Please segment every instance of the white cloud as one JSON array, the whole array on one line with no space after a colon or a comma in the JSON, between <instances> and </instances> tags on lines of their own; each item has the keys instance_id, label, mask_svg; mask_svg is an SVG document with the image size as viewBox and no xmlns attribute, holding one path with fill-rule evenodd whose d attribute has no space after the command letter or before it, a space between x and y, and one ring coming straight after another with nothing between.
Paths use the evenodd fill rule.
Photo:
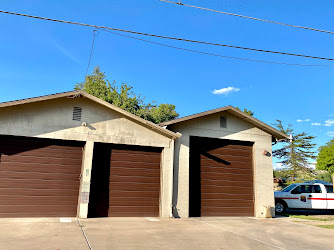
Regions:
<instances>
[{"instance_id":1,"label":"white cloud","mask_svg":"<svg viewBox=\"0 0 334 250\"><path fill-rule=\"evenodd\" d=\"M303 120L299 119L297 119L297 122L303 122Z\"/></svg>"},{"instance_id":2,"label":"white cloud","mask_svg":"<svg viewBox=\"0 0 334 250\"><path fill-rule=\"evenodd\" d=\"M307 122L312 120L311 119L306 119L303 121Z\"/></svg>"},{"instance_id":3,"label":"white cloud","mask_svg":"<svg viewBox=\"0 0 334 250\"><path fill-rule=\"evenodd\" d=\"M223 94L227 96L229 94L233 92L237 92L241 89L233 87L232 87L226 87L228 88L224 88L212 91L213 94L219 94L217 95Z\"/></svg>"},{"instance_id":4,"label":"white cloud","mask_svg":"<svg viewBox=\"0 0 334 250\"><path fill-rule=\"evenodd\" d=\"M328 116L332 117L333 115L334 117L334 114L329 114Z\"/></svg>"},{"instance_id":5,"label":"white cloud","mask_svg":"<svg viewBox=\"0 0 334 250\"><path fill-rule=\"evenodd\" d=\"M333 137L334 137L334 131L330 131L326 133L328 134L326 135Z\"/></svg>"},{"instance_id":6,"label":"white cloud","mask_svg":"<svg viewBox=\"0 0 334 250\"><path fill-rule=\"evenodd\" d=\"M330 120L332 119L330 119L326 121L325 122L324 126L329 126L327 127L334 125L334 119Z\"/></svg>"},{"instance_id":7,"label":"white cloud","mask_svg":"<svg viewBox=\"0 0 334 250\"><path fill-rule=\"evenodd\" d=\"M310 125L315 126L321 126L321 124L319 123L313 123Z\"/></svg>"}]
</instances>

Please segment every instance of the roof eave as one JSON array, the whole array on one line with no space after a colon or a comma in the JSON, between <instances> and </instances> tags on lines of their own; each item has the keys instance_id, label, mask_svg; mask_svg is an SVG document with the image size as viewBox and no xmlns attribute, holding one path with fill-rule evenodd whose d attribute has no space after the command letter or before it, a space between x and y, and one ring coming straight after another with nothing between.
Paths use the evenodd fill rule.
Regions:
<instances>
[{"instance_id":1,"label":"roof eave","mask_svg":"<svg viewBox=\"0 0 334 250\"><path fill-rule=\"evenodd\" d=\"M155 131L169 138L174 139L181 138L182 134L173 132L162 127L158 125L143 119L122 109L100 99L81 90L76 90L72 91L48 95L37 97L13 101L8 102L0 103L0 108L2 108L19 105L32 103L61 98L66 97L71 97L73 98L82 96L118 112L149 127Z\"/></svg>"},{"instance_id":2,"label":"roof eave","mask_svg":"<svg viewBox=\"0 0 334 250\"><path fill-rule=\"evenodd\" d=\"M161 126L167 126L175 124L202 117L206 116L225 111L229 112L239 117L243 120L245 120L249 122L255 126L270 134L275 138L280 139L289 139L288 135L285 134L276 129L269 125L247 114L240 110L239 110L232 106L226 106L224 107L207 111L184 117L169 121L158 124Z\"/></svg>"}]
</instances>

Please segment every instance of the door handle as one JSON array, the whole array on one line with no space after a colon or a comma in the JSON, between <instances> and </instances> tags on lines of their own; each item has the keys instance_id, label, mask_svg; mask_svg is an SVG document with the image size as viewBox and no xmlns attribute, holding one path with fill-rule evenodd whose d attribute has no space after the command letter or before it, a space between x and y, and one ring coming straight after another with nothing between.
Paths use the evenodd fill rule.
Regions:
<instances>
[{"instance_id":1,"label":"door handle","mask_svg":"<svg viewBox=\"0 0 334 250\"><path fill-rule=\"evenodd\" d=\"M309 197L312 197L312 195L309 195Z\"/></svg>"}]
</instances>

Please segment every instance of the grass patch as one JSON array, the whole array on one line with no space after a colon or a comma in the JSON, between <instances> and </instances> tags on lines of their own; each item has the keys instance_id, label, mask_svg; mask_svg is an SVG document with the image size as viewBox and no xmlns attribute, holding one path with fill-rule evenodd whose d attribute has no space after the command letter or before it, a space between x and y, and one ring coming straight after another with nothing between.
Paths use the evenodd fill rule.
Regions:
<instances>
[{"instance_id":1,"label":"grass patch","mask_svg":"<svg viewBox=\"0 0 334 250\"><path fill-rule=\"evenodd\" d=\"M333 224L331 225L315 225L318 227L329 229L334 229L334 225Z\"/></svg>"},{"instance_id":2,"label":"grass patch","mask_svg":"<svg viewBox=\"0 0 334 250\"><path fill-rule=\"evenodd\" d=\"M331 219L320 218L308 216L306 215L290 215L289 217L300 219L308 220L321 221L331 221Z\"/></svg>"}]
</instances>

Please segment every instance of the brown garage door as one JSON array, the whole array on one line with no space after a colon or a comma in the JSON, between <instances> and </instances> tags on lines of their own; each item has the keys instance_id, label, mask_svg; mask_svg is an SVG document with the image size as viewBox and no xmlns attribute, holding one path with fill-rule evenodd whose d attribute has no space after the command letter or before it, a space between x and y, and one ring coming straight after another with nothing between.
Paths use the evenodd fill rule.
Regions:
<instances>
[{"instance_id":1,"label":"brown garage door","mask_svg":"<svg viewBox=\"0 0 334 250\"><path fill-rule=\"evenodd\" d=\"M252 147L253 143L249 142L202 138L192 138L192 146L198 147L195 151L197 155L192 161L193 162L197 160L199 163L198 171L201 173L196 173L200 182L200 186L197 190L197 196L200 196L200 216L254 216L253 174L252 153Z\"/></svg>"},{"instance_id":2,"label":"brown garage door","mask_svg":"<svg viewBox=\"0 0 334 250\"><path fill-rule=\"evenodd\" d=\"M19 137L4 136L0 136L0 217L62 217L66 216L71 217L75 217L77 213L77 207L79 190L82 155L82 143Z\"/></svg>"},{"instance_id":3,"label":"brown garage door","mask_svg":"<svg viewBox=\"0 0 334 250\"><path fill-rule=\"evenodd\" d=\"M92 179L89 209L89 217L103 217L107 216L112 217L148 216L155 217L159 216L160 178L161 149L157 148L119 145L97 144L94 150L94 158L92 172Z\"/></svg>"}]
</instances>

